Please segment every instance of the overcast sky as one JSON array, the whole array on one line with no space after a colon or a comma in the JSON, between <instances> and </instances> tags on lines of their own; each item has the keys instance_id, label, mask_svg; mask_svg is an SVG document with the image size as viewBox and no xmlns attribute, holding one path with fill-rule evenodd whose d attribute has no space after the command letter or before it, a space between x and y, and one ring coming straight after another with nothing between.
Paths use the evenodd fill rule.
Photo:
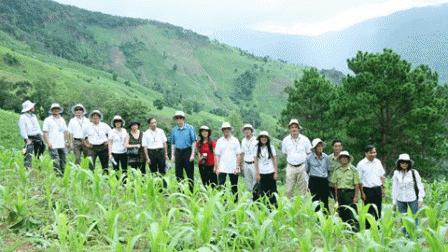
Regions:
<instances>
[{"instance_id":1,"label":"overcast sky","mask_svg":"<svg viewBox=\"0 0 448 252\"><path fill-rule=\"evenodd\" d=\"M83 8L121 16L145 18L169 23L193 30L201 34L210 35L220 31L240 29L249 29L268 32L307 35L318 35L326 32L342 30L357 23L376 17L385 16L398 11L413 8L447 3L448 0L324 0L55 0L58 2L77 6Z\"/></svg>"}]
</instances>

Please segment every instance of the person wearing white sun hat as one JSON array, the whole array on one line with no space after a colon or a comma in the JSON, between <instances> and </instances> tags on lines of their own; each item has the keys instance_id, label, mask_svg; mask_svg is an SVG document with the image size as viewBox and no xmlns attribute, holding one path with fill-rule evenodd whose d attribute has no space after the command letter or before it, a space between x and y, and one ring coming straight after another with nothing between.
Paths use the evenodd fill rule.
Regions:
<instances>
[{"instance_id":1,"label":"person wearing white sun hat","mask_svg":"<svg viewBox=\"0 0 448 252\"><path fill-rule=\"evenodd\" d=\"M409 154L404 153L400 154L396 162L396 169L394 172L392 179L392 200L394 207L398 209L398 211L404 214L408 212L408 207L414 215L423 205L423 201L425 196L425 192L421 177L417 170L414 169L414 161L411 159ZM403 232L407 235L407 231L403 228ZM418 222L416 219L416 225Z\"/></svg>"},{"instance_id":2,"label":"person wearing white sun hat","mask_svg":"<svg viewBox=\"0 0 448 252\"><path fill-rule=\"evenodd\" d=\"M231 184L231 189L236 201L238 200L238 178L240 171L240 161L241 147L238 139L232 135L232 127L229 122L224 122L221 127L223 133L222 137L218 139L215 150L215 171L218 177L218 184L222 187L224 186L226 181L227 177L229 177Z\"/></svg>"},{"instance_id":3,"label":"person wearing white sun hat","mask_svg":"<svg viewBox=\"0 0 448 252\"><path fill-rule=\"evenodd\" d=\"M196 137L194 127L189 124L185 122L186 117L184 111L176 111L173 117L176 122L176 126L172 129L171 134L171 154L172 162L175 163L175 169L176 177L179 182L184 179L184 169L192 192L194 188L194 161L195 147Z\"/></svg>"},{"instance_id":4,"label":"person wearing white sun hat","mask_svg":"<svg viewBox=\"0 0 448 252\"><path fill-rule=\"evenodd\" d=\"M242 150L241 156L242 164L241 166L244 177L245 183L249 192L252 192L256 182L255 166L254 166L256 150L257 144L258 142L254 135L254 127L250 124L245 124L242 129L244 136L241 142L241 152Z\"/></svg>"},{"instance_id":5,"label":"person wearing white sun hat","mask_svg":"<svg viewBox=\"0 0 448 252\"><path fill-rule=\"evenodd\" d=\"M71 110L74 116L69 122L68 127L68 131L70 134L70 142L71 142L70 146L75 156L75 164L80 164L81 160L81 154L85 158L87 157L88 151L86 147L82 144L83 136L83 129L88 126L90 122L85 116L86 112L85 107L81 104L75 104Z\"/></svg>"},{"instance_id":6,"label":"person wearing white sun hat","mask_svg":"<svg viewBox=\"0 0 448 252\"><path fill-rule=\"evenodd\" d=\"M298 187L301 196L305 195L308 191L308 177L305 165L307 156L311 153L311 143L307 136L300 134L300 129L302 129L298 120L296 119L291 119L288 125L289 130L290 134L283 139L282 144L282 151L286 156L287 161L286 174L286 183L285 188L286 194L288 198L292 198L295 187Z\"/></svg>"},{"instance_id":7,"label":"person wearing white sun hat","mask_svg":"<svg viewBox=\"0 0 448 252\"><path fill-rule=\"evenodd\" d=\"M44 120L43 125L43 132L44 140L46 143L50 152L51 157L53 161L54 168L58 175L63 175L66 162L66 148L68 141L68 137L69 137L66 123L63 117L60 115L63 110L61 106L57 103L53 103L50 109L51 115Z\"/></svg>"},{"instance_id":8,"label":"person wearing white sun hat","mask_svg":"<svg viewBox=\"0 0 448 252\"><path fill-rule=\"evenodd\" d=\"M273 206L277 207L277 200L275 194L277 191L277 187L276 182L278 178L278 168L277 157L275 147L271 143L270 137L268 131L261 131L257 138L258 142L256 148L255 164L256 174L256 179L260 184L260 189L261 196L265 196L269 198L269 203Z\"/></svg>"},{"instance_id":9,"label":"person wearing white sun hat","mask_svg":"<svg viewBox=\"0 0 448 252\"><path fill-rule=\"evenodd\" d=\"M36 115L34 114L35 110L35 103L28 100L22 103L22 114L20 115L18 123L20 134L25 143L24 154L24 165L27 169L31 168L33 155L39 158L41 154L43 154L45 147L42 137L42 131L40 127L39 122Z\"/></svg>"},{"instance_id":10,"label":"person wearing white sun hat","mask_svg":"<svg viewBox=\"0 0 448 252\"><path fill-rule=\"evenodd\" d=\"M124 127L125 123L124 119L121 116L117 115L112 119L111 126L113 127L108 136L109 142L108 141L109 151L109 159L114 161L113 164L113 169L117 171L121 168L124 173L127 172L128 157L127 156L127 147L129 135Z\"/></svg>"},{"instance_id":11,"label":"person wearing white sun hat","mask_svg":"<svg viewBox=\"0 0 448 252\"><path fill-rule=\"evenodd\" d=\"M93 110L89 115L90 123L83 129L84 135L83 143L89 150L89 154L88 154L91 159L90 165L90 169L95 169L96 159L99 158L103 171L107 171L108 167L109 160L108 149L108 137L111 133L111 129L109 125L101 121L103 117L102 113L98 110Z\"/></svg>"},{"instance_id":12,"label":"person wearing white sun hat","mask_svg":"<svg viewBox=\"0 0 448 252\"><path fill-rule=\"evenodd\" d=\"M328 207L329 189L329 183L328 178L330 170L331 164L328 155L323 152L325 144L320 138L315 138L312 142L312 148L313 152L307 157L306 168L309 175L309 187L310 191L313 196L313 201L319 201L323 203L326 212L330 209ZM321 208L318 206L315 211L317 211Z\"/></svg>"}]
</instances>

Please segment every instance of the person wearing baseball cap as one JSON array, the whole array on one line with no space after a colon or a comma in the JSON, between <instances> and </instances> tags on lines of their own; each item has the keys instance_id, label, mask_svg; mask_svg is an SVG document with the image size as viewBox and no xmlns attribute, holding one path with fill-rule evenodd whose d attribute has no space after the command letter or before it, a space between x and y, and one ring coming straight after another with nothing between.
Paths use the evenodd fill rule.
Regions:
<instances>
[{"instance_id":1,"label":"person wearing baseball cap","mask_svg":"<svg viewBox=\"0 0 448 252\"><path fill-rule=\"evenodd\" d=\"M232 127L229 122L224 122L221 127L223 135L222 137L218 139L215 150L215 171L218 177L218 184L222 187L224 186L226 181L227 177L229 177L231 184L231 189L234 196L235 201L239 200L238 199L238 178L240 171L240 161L241 147L238 139L232 135Z\"/></svg>"},{"instance_id":2,"label":"person wearing baseball cap","mask_svg":"<svg viewBox=\"0 0 448 252\"><path fill-rule=\"evenodd\" d=\"M25 168L30 169L32 165L32 161L33 155L38 158L44 153L45 147L42 137L43 132L40 127L39 122L35 113L35 103L28 100L24 102L23 101L21 114L18 123L20 134L25 143L24 152L24 164Z\"/></svg>"},{"instance_id":3,"label":"person wearing baseball cap","mask_svg":"<svg viewBox=\"0 0 448 252\"><path fill-rule=\"evenodd\" d=\"M343 221L349 223L356 231L357 227L358 229L356 220L351 210L345 206L348 206L356 210L356 204L358 203L360 191L360 181L359 174L355 166L351 165L352 157L348 151L342 151L339 155L340 166L333 171L330 180L331 185L334 189L334 194L335 200L338 205L338 211L339 215Z\"/></svg>"},{"instance_id":4,"label":"person wearing baseball cap","mask_svg":"<svg viewBox=\"0 0 448 252\"><path fill-rule=\"evenodd\" d=\"M68 131L70 134L70 146L75 156L75 164L80 164L81 160L81 154L85 158L87 157L88 151L86 147L82 144L83 136L83 129L88 126L90 122L85 116L86 112L85 107L81 104L75 104L71 110L74 116L69 122L68 127Z\"/></svg>"},{"instance_id":5,"label":"person wearing baseball cap","mask_svg":"<svg viewBox=\"0 0 448 252\"><path fill-rule=\"evenodd\" d=\"M306 165L309 178L309 188L311 193L313 197L313 201L319 201L323 203L325 211L329 211L328 205L329 195L329 183L328 178L331 166L329 156L323 152L325 144L320 138L315 138L312 142L312 153L307 157L307 161ZM320 204L316 209L317 212L320 208Z\"/></svg>"},{"instance_id":6,"label":"person wearing baseball cap","mask_svg":"<svg viewBox=\"0 0 448 252\"><path fill-rule=\"evenodd\" d=\"M189 182L191 192L193 191L194 185L194 163L195 147L196 137L194 127L189 124L185 122L185 113L182 111L176 111L173 117L176 122L176 126L172 129L171 134L171 157L174 164L175 162L175 169L176 177L179 182L183 181L184 177L184 170L186 174Z\"/></svg>"},{"instance_id":7,"label":"person wearing baseball cap","mask_svg":"<svg viewBox=\"0 0 448 252\"><path fill-rule=\"evenodd\" d=\"M58 175L63 175L66 162L66 145L68 142L68 136L67 126L64 118L60 115L63 110L61 106L57 103L53 103L50 108L51 115L46 118L43 123L43 132L44 140L48 147L53 163L54 168Z\"/></svg>"},{"instance_id":8,"label":"person wearing baseball cap","mask_svg":"<svg viewBox=\"0 0 448 252\"><path fill-rule=\"evenodd\" d=\"M285 188L286 194L288 198L292 198L294 191L295 187L298 187L300 195L305 195L308 190L308 177L305 166L307 157L311 152L312 147L309 138L299 133L302 128L298 120L296 119L291 119L288 125L289 130L290 134L283 139L282 144L282 151L286 156L287 161L286 174L286 183Z\"/></svg>"},{"instance_id":9,"label":"person wearing baseball cap","mask_svg":"<svg viewBox=\"0 0 448 252\"><path fill-rule=\"evenodd\" d=\"M109 125L103 122L102 121L103 117L102 113L98 110L93 110L89 115L90 123L83 129L84 135L83 143L88 149L90 159L90 169L94 170L96 163L96 159L99 158L103 171L107 172L109 161L109 150L108 152L109 145L109 141L108 136L110 136L112 131Z\"/></svg>"},{"instance_id":10,"label":"person wearing baseball cap","mask_svg":"<svg viewBox=\"0 0 448 252\"><path fill-rule=\"evenodd\" d=\"M244 136L241 142L241 158L243 162L241 166L244 177L245 183L249 192L252 192L256 182L255 166L254 165L255 161L255 157L257 145L258 142L254 135L254 127L250 124L245 124L242 129Z\"/></svg>"}]
</instances>

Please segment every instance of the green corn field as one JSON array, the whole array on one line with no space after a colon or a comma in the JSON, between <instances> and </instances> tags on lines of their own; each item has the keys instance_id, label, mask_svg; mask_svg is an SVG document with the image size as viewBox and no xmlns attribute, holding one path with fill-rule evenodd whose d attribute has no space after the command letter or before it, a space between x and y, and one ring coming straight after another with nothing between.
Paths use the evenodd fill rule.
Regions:
<instances>
[{"instance_id":1,"label":"green corn field","mask_svg":"<svg viewBox=\"0 0 448 252\"><path fill-rule=\"evenodd\" d=\"M51 159L46 155L40 160L34 160L33 169L28 171L22 166L22 156L20 152L1 149L0 155L0 251L218 251L448 251L448 181L441 180L425 184L427 194L425 205L417 215L402 215L394 211L388 197L384 206L382 219L377 223L367 212L367 207L359 203L357 217L361 225L360 231L355 233L333 211L328 215L313 211L316 204L312 202L310 196L289 200L283 195L281 182L278 209L270 208L261 202L252 202L250 195L240 183L240 200L235 204L231 192L202 187L198 179L193 193L188 190L188 184L178 184L171 169L167 175L168 186L164 191L161 178L149 175L143 176L137 171L128 172L127 184L121 184L122 172L112 172L104 176L99 168L93 172L88 169L88 160L84 160L81 166L67 165L64 176L59 178L53 170ZM373 225L367 231L362 224L369 222ZM402 234L402 226L407 228L409 236ZM415 225L415 217L419 218L419 224Z\"/></svg>"}]
</instances>

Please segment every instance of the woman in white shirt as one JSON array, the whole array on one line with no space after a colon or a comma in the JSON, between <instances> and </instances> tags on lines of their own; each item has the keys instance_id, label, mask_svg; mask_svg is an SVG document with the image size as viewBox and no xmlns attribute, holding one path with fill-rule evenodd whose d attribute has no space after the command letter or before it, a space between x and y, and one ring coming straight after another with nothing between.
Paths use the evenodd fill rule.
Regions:
<instances>
[{"instance_id":1,"label":"woman in white shirt","mask_svg":"<svg viewBox=\"0 0 448 252\"><path fill-rule=\"evenodd\" d=\"M125 122L120 115L116 115L113 119L111 123L113 128L110 135L108 136L109 142L109 158L112 162L114 171L121 169L125 173L127 169L127 149L126 147L128 142L129 136L126 130L127 129L123 129Z\"/></svg>"},{"instance_id":2,"label":"woman in white shirt","mask_svg":"<svg viewBox=\"0 0 448 252\"><path fill-rule=\"evenodd\" d=\"M413 167L413 162L408 154L400 154L397 163L397 167L394 173L392 180L392 198L394 206L402 213L406 213L409 207L413 214L417 213L418 209L422 207L423 203L423 199L425 195L424 187L421 178L419 174Z\"/></svg>"},{"instance_id":3,"label":"woman in white shirt","mask_svg":"<svg viewBox=\"0 0 448 252\"><path fill-rule=\"evenodd\" d=\"M256 178L258 183L260 184L261 194L263 196L267 196L271 205L277 206L277 202L275 194L277 191L276 181L278 177L278 168L277 163L276 152L274 146L270 144L270 139L268 131L261 131L258 137L257 151L255 161ZM256 198L253 199L256 200Z\"/></svg>"}]
</instances>

